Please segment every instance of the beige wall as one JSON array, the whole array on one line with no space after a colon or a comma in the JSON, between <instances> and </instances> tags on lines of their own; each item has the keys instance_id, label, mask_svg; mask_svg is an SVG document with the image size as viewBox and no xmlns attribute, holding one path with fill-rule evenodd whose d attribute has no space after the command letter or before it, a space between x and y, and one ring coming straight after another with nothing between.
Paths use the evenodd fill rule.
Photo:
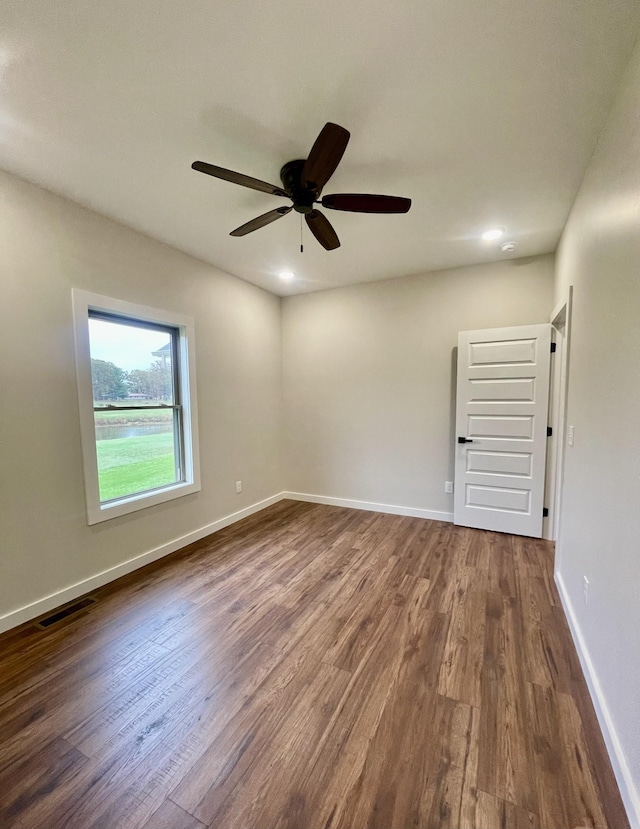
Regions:
<instances>
[{"instance_id":1,"label":"beige wall","mask_svg":"<svg viewBox=\"0 0 640 829\"><path fill-rule=\"evenodd\" d=\"M575 285L568 402L568 423L575 426L574 448L567 447L564 493L557 567L584 655L590 664L591 678L624 796L636 827L640 827L640 216L640 47L639 43L565 229L558 256L556 298L563 297L569 284ZM588 607L583 600L583 576L590 580Z\"/></svg>"},{"instance_id":2,"label":"beige wall","mask_svg":"<svg viewBox=\"0 0 640 829\"><path fill-rule=\"evenodd\" d=\"M287 487L290 491L446 513L453 511L453 496L444 494L444 480L453 480L453 363L458 331L548 321L552 302L554 257L548 256L458 269L286 298L283 303L283 348Z\"/></svg>"},{"instance_id":3,"label":"beige wall","mask_svg":"<svg viewBox=\"0 0 640 829\"><path fill-rule=\"evenodd\" d=\"M0 396L0 617L30 603L183 536L283 490L280 464L281 388L280 299L157 242L8 175L0 174L1 373ZM197 382L202 483L202 492L91 527L86 524L73 342L71 286L195 317ZM235 480L243 479L243 494L235 495Z\"/></svg>"}]
</instances>

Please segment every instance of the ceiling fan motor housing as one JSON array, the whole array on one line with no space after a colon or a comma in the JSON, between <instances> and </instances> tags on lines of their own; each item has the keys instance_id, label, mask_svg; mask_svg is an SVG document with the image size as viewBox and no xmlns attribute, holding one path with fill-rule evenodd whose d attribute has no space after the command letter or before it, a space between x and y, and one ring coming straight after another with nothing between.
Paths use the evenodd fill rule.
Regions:
<instances>
[{"instance_id":1,"label":"ceiling fan motor housing","mask_svg":"<svg viewBox=\"0 0 640 829\"><path fill-rule=\"evenodd\" d=\"M302 160L294 160L286 163L280 170L280 177L285 189L292 200L294 209L299 213L308 214L312 212L314 204L318 195L317 190L313 185L305 187L301 180L302 172L306 162L303 158Z\"/></svg>"}]
</instances>

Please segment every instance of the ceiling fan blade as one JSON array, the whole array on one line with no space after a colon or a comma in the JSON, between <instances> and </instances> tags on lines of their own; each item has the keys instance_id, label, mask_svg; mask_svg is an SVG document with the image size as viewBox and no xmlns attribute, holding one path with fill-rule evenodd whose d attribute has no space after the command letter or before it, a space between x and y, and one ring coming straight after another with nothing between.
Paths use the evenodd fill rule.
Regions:
<instances>
[{"instance_id":1,"label":"ceiling fan blade","mask_svg":"<svg viewBox=\"0 0 640 829\"><path fill-rule=\"evenodd\" d=\"M336 169L346 149L351 134L344 128L329 121L323 128L314 143L304 166L301 177L302 184L319 193Z\"/></svg>"},{"instance_id":2,"label":"ceiling fan blade","mask_svg":"<svg viewBox=\"0 0 640 829\"><path fill-rule=\"evenodd\" d=\"M268 212L252 220L237 228L230 233L231 236L238 237L246 235L269 224L270 223L288 214L292 209L292 207L281 207Z\"/></svg>"},{"instance_id":3,"label":"ceiling fan blade","mask_svg":"<svg viewBox=\"0 0 640 829\"><path fill-rule=\"evenodd\" d=\"M312 233L321 245L327 250L333 250L340 247L340 242L335 231L330 223L323 214L316 210L314 210L304 216L307 224Z\"/></svg>"},{"instance_id":4,"label":"ceiling fan blade","mask_svg":"<svg viewBox=\"0 0 640 829\"><path fill-rule=\"evenodd\" d=\"M225 168L220 167L200 161L195 161L191 166L194 170L246 187L256 190L280 196L288 197L288 195L282 188Z\"/></svg>"},{"instance_id":5,"label":"ceiling fan blade","mask_svg":"<svg viewBox=\"0 0 640 829\"><path fill-rule=\"evenodd\" d=\"M332 194L324 197L321 202L322 206L329 209L368 213L382 213L387 214L408 212L411 206L411 199L401 197L369 194Z\"/></svg>"}]
</instances>

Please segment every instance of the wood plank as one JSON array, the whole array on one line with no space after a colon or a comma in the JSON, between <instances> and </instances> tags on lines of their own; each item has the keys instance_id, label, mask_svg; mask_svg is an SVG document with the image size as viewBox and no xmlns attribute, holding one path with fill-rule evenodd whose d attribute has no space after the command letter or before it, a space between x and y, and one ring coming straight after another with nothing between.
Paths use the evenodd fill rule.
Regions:
<instances>
[{"instance_id":1,"label":"wood plank","mask_svg":"<svg viewBox=\"0 0 640 829\"><path fill-rule=\"evenodd\" d=\"M538 799L540 820L542 826L607 826L596 785L591 772L588 749L576 706L570 695L532 684L528 688L529 719L534 737L534 749L536 757Z\"/></svg>"},{"instance_id":2,"label":"wood plank","mask_svg":"<svg viewBox=\"0 0 640 829\"><path fill-rule=\"evenodd\" d=\"M162 802L162 805L153 814L145 824L143 829L205 829L204 825L194 817L183 810L169 799Z\"/></svg>"},{"instance_id":3,"label":"wood plank","mask_svg":"<svg viewBox=\"0 0 640 829\"><path fill-rule=\"evenodd\" d=\"M479 788L528 812L538 814L538 805L535 778L537 771L533 750L531 730L527 715L527 702L528 686L522 654L527 645L522 633L522 625L518 604L510 597L488 593L487 600L485 646L481 686L481 715L478 784Z\"/></svg>"},{"instance_id":4,"label":"wood plank","mask_svg":"<svg viewBox=\"0 0 640 829\"><path fill-rule=\"evenodd\" d=\"M476 706L481 705L481 684L484 649L484 632L486 597L480 573L473 568L465 566L458 570L452 583L456 586L451 598L450 621L447 641L439 674L438 692L444 696Z\"/></svg>"},{"instance_id":5,"label":"wood plank","mask_svg":"<svg viewBox=\"0 0 640 829\"><path fill-rule=\"evenodd\" d=\"M2 794L0 801L0 826L8 827L21 818L25 810L40 802L53 790L60 786L87 762L87 758L77 749L58 736L33 755L27 756L0 775L0 790Z\"/></svg>"},{"instance_id":6,"label":"wood plank","mask_svg":"<svg viewBox=\"0 0 640 829\"><path fill-rule=\"evenodd\" d=\"M425 825L431 803L429 792L442 756L440 736L445 737L445 744L449 747L447 716L452 713L456 703L438 697L436 690L438 669L441 663L447 634L448 620L443 614L428 612L422 603L417 603L414 613L405 617L403 654L395 680L359 775L352 783L342 803L328 800L320 812L322 818L328 813L341 815L340 823L346 826ZM429 800L427 810L423 808L425 797Z\"/></svg>"},{"instance_id":7,"label":"wood plank","mask_svg":"<svg viewBox=\"0 0 640 829\"><path fill-rule=\"evenodd\" d=\"M476 807L473 822L467 825L483 829L540 829L540 824L536 815L521 809L513 804L489 794L479 789L476 794Z\"/></svg>"}]
</instances>

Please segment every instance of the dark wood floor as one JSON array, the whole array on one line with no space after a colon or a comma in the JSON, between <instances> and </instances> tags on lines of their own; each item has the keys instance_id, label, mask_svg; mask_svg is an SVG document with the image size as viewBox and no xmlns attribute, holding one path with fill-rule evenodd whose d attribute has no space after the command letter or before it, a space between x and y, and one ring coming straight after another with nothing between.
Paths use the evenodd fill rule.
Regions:
<instances>
[{"instance_id":1,"label":"dark wood floor","mask_svg":"<svg viewBox=\"0 0 640 829\"><path fill-rule=\"evenodd\" d=\"M571 829L575 827L628 828L552 578L552 548L547 543L416 519L284 501L175 555L96 592L100 603L44 631L30 625L0 637L0 826L25 829L200 829L205 826L233 829L442 829Z\"/></svg>"}]
</instances>

